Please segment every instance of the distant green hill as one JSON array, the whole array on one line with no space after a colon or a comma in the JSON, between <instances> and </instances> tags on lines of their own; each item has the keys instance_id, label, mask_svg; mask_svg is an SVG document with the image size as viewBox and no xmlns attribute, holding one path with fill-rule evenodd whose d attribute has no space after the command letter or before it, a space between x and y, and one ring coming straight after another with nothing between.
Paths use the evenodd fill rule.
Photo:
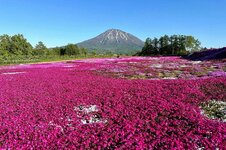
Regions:
<instances>
[{"instance_id":1,"label":"distant green hill","mask_svg":"<svg viewBox=\"0 0 226 150\"><path fill-rule=\"evenodd\" d=\"M87 49L89 50L87 51L94 51L98 53L106 53L125 54L134 54L139 51L141 50L144 45L144 42L131 34L125 32L118 29L110 29L101 34L96 37L93 38L77 44L79 47L83 47Z\"/></svg>"}]
</instances>

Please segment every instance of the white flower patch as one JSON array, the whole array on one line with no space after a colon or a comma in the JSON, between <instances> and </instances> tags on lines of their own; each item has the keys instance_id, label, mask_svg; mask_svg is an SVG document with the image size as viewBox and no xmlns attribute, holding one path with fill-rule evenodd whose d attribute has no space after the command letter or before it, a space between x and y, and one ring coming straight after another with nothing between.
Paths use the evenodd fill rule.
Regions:
<instances>
[{"instance_id":1,"label":"white flower patch","mask_svg":"<svg viewBox=\"0 0 226 150\"><path fill-rule=\"evenodd\" d=\"M76 112L77 117L79 118L82 125L86 124L103 123L107 123L107 120L102 118L100 113L97 112L99 111L96 105L90 105L86 106L80 105L81 106L74 107L74 109ZM63 121L66 121L66 124L63 126L57 124L52 121L49 122L49 125L54 127L60 129L60 131L64 133L64 129L65 127L69 127L71 129L75 129L75 127L73 125L74 120L69 116L64 117L66 118L62 117L59 119Z\"/></svg>"},{"instance_id":2,"label":"white flower patch","mask_svg":"<svg viewBox=\"0 0 226 150\"><path fill-rule=\"evenodd\" d=\"M181 68L190 67L186 65L181 65L179 67Z\"/></svg>"},{"instance_id":3,"label":"white flower patch","mask_svg":"<svg viewBox=\"0 0 226 150\"><path fill-rule=\"evenodd\" d=\"M150 60L159 60L159 58L149 57L151 58L147 58Z\"/></svg>"},{"instance_id":4,"label":"white flower patch","mask_svg":"<svg viewBox=\"0 0 226 150\"><path fill-rule=\"evenodd\" d=\"M88 113L93 112L97 112L98 110L96 105L92 105L86 106L81 105L77 107L74 107L74 110L77 111L83 112L87 114Z\"/></svg>"},{"instance_id":5,"label":"white flower patch","mask_svg":"<svg viewBox=\"0 0 226 150\"><path fill-rule=\"evenodd\" d=\"M199 64L203 61L192 61L192 64Z\"/></svg>"},{"instance_id":6,"label":"white flower patch","mask_svg":"<svg viewBox=\"0 0 226 150\"><path fill-rule=\"evenodd\" d=\"M70 68L75 67L71 65L67 65L69 66L63 66L66 68Z\"/></svg>"},{"instance_id":7,"label":"white flower patch","mask_svg":"<svg viewBox=\"0 0 226 150\"><path fill-rule=\"evenodd\" d=\"M81 119L82 124L87 124L100 123L107 123L107 120L102 120L102 119L95 116L93 116L88 119Z\"/></svg>"},{"instance_id":8,"label":"white flower patch","mask_svg":"<svg viewBox=\"0 0 226 150\"><path fill-rule=\"evenodd\" d=\"M163 77L165 78L161 78L164 79L179 79L175 77Z\"/></svg>"},{"instance_id":9,"label":"white flower patch","mask_svg":"<svg viewBox=\"0 0 226 150\"><path fill-rule=\"evenodd\" d=\"M158 78L150 78L147 80L161 80Z\"/></svg>"},{"instance_id":10,"label":"white flower patch","mask_svg":"<svg viewBox=\"0 0 226 150\"><path fill-rule=\"evenodd\" d=\"M63 127L54 123L52 122L54 121L50 121L49 124L51 126L53 126L60 129L62 133L63 131L64 133L64 131Z\"/></svg>"},{"instance_id":11,"label":"white flower patch","mask_svg":"<svg viewBox=\"0 0 226 150\"><path fill-rule=\"evenodd\" d=\"M5 72L7 73L2 73L2 75L9 75L20 74L27 73L25 72Z\"/></svg>"},{"instance_id":12,"label":"white flower patch","mask_svg":"<svg viewBox=\"0 0 226 150\"><path fill-rule=\"evenodd\" d=\"M137 64L139 62L127 62L130 64Z\"/></svg>"},{"instance_id":13,"label":"white flower patch","mask_svg":"<svg viewBox=\"0 0 226 150\"><path fill-rule=\"evenodd\" d=\"M200 109L201 109L200 111L202 115L210 119L217 119L223 122L226 122L226 102L222 101L211 100L213 101L209 101L205 103L201 104Z\"/></svg>"},{"instance_id":14,"label":"white flower patch","mask_svg":"<svg viewBox=\"0 0 226 150\"><path fill-rule=\"evenodd\" d=\"M80 120L82 124L88 124L101 123L105 123L108 121L104 119L103 119L99 113L97 112L99 111L96 105L91 105L85 106L81 105L77 107L74 107L75 112L76 110L77 116Z\"/></svg>"},{"instance_id":15,"label":"white flower patch","mask_svg":"<svg viewBox=\"0 0 226 150\"><path fill-rule=\"evenodd\" d=\"M178 68L180 66L176 63L164 63L164 68Z\"/></svg>"},{"instance_id":16,"label":"white flower patch","mask_svg":"<svg viewBox=\"0 0 226 150\"><path fill-rule=\"evenodd\" d=\"M197 150L204 150L206 148L204 147L201 147L197 148Z\"/></svg>"},{"instance_id":17,"label":"white flower patch","mask_svg":"<svg viewBox=\"0 0 226 150\"><path fill-rule=\"evenodd\" d=\"M120 72L118 73L122 72L125 72L126 70L119 68L115 68L110 70L112 72Z\"/></svg>"},{"instance_id":18,"label":"white flower patch","mask_svg":"<svg viewBox=\"0 0 226 150\"><path fill-rule=\"evenodd\" d=\"M141 76L145 76L146 74L142 72L136 72L136 74ZM148 74L151 75L153 74Z\"/></svg>"},{"instance_id":19,"label":"white flower patch","mask_svg":"<svg viewBox=\"0 0 226 150\"><path fill-rule=\"evenodd\" d=\"M162 68L164 66L161 64L154 64L149 67L158 68Z\"/></svg>"}]
</instances>

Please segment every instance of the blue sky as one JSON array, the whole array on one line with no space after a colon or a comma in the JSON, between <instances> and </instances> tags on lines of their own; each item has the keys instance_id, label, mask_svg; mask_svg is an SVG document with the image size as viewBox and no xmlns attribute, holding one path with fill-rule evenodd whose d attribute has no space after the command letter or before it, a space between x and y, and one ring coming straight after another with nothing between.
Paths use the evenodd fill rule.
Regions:
<instances>
[{"instance_id":1,"label":"blue sky","mask_svg":"<svg viewBox=\"0 0 226 150\"><path fill-rule=\"evenodd\" d=\"M121 29L134 35L143 40L144 40L148 37L160 37L161 35L168 34L168 35L177 34L193 35L201 41L202 46L211 47L222 47L226 46L226 0L0 0L0 34L7 34L11 35L19 33L23 34L28 40L30 42L34 45L39 41L43 41L48 47L59 46L71 43L77 43L95 36L111 28Z\"/></svg>"}]
</instances>

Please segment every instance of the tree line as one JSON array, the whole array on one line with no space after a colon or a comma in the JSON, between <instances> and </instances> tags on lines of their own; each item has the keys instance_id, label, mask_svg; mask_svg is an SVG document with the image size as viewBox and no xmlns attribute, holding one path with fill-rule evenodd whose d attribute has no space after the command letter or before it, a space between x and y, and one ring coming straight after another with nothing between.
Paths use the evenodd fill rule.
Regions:
<instances>
[{"instance_id":1,"label":"tree line","mask_svg":"<svg viewBox=\"0 0 226 150\"><path fill-rule=\"evenodd\" d=\"M151 39L152 38L147 38L141 52L138 52L137 55L142 56L161 55L186 55L195 51L199 51L201 48L200 46L201 44L199 40L194 38L193 36L179 35L171 35L173 36L164 35L159 38L155 38Z\"/></svg>"},{"instance_id":2,"label":"tree line","mask_svg":"<svg viewBox=\"0 0 226 150\"><path fill-rule=\"evenodd\" d=\"M69 44L65 46L61 47L49 48L46 47L44 43L40 41L33 47L22 34L17 34L12 36L5 34L0 36L0 56L3 57L22 55L31 56L40 56L57 55L61 56L66 55L70 56L75 55L85 55L87 54L87 50L83 48L79 48L77 45L73 44Z\"/></svg>"},{"instance_id":3,"label":"tree line","mask_svg":"<svg viewBox=\"0 0 226 150\"><path fill-rule=\"evenodd\" d=\"M65 46L52 48L47 48L44 43L40 41L33 47L22 34L17 34L12 36L5 34L0 36L0 57L2 58L6 58L12 56L38 56L42 57L49 56L73 56L86 55L88 51L84 48L79 48L77 45L73 44L69 44ZM196 51L200 50L200 46L201 44L197 38L196 40L193 36L179 35L173 35L171 36L165 35L159 38L147 38L141 52L136 53L141 56L162 55L185 55L190 53Z\"/></svg>"}]
</instances>

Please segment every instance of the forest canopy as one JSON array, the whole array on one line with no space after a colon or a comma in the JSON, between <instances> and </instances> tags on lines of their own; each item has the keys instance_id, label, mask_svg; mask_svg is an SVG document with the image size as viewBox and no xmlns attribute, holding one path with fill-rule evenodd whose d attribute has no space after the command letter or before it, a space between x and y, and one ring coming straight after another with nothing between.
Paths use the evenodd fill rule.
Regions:
<instances>
[{"instance_id":1,"label":"forest canopy","mask_svg":"<svg viewBox=\"0 0 226 150\"><path fill-rule=\"evenodd\" d=\"M86 55L87 51L83 48L79 48L77 45L73 44L69 44L63 47L49 48L48 49L42 41L40 41L33 47L22 34L17 34L12 36L5 34L0 36L0 56L6 58L9 56L19 56L23 55L30 56L40 56L57 55L61 55L59 56L66 55L70 56L73 55Z\"/></svg>"},{"instance_id":2,"label":"forest canopy","mask_svg":"<svg viewBox=\"0 0 226 150\"><path fill-rule=\"evenodd\" d=\"M146 39L145 44L141 52L138 52L138 55L142 56L159 55L185 55L191 53L195 51L199 51L201 49L200 44L201 46L201 42L197 39L196 40L193 36L179 35L173 35L171 36L165 35L159 38L152 38L154 39L148 38Z\"/></svg>"}]
</instances>

